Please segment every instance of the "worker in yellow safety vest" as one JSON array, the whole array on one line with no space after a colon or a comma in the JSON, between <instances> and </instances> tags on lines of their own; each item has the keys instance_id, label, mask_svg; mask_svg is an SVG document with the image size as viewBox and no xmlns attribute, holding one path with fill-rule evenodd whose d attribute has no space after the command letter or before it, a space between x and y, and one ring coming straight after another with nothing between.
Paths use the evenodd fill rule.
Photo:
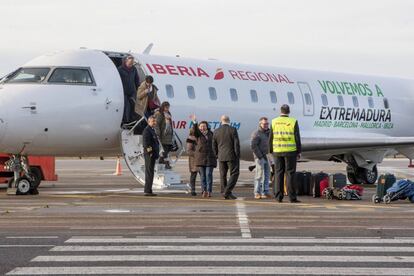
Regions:
<instances>
[{"instance_id":1,"label":"worker in yellow safety vest","mask_svg":"<svg viewBox=\"0 0 414 276\"><path fill-rule=\"evenodd\" d=\"M286 187L287 185L289 199L291 203L299 203L293 181L294 175L296 171L297 160L300 158L301 150L301 141L298 123L296 119L289 117L290 111L290 106L285 104L281 106L281 112L280 116L272 120L269 141L269 148L271 153L273 153L275 168L275 173L273 190L275 194L275 199L279 202L283 201L284 193L284 189L285 173L286 175Z\"/></svg>"}]
</instances>

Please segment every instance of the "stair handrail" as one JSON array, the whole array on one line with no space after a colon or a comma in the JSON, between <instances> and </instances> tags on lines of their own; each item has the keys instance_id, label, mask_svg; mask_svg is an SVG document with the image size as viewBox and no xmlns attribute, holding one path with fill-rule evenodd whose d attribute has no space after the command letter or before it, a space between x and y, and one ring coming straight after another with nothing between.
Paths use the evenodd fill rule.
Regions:
<instances>
[{"instance_id":1,"label":"stair handrail","mask_svg":"<svg viewBox=\"0 0 414 276\"><path fill-rule=\"evenodd\" d=\"M183 143L179 136L176 132L177 131L173 131L173 133L176 139L176 142L179 142L179 149L180 150L176 151L175 158L176 156L175 160L172 160L172 163L175 164L176 164L182 155L185 151L185 149L183 145Z\"/></svg>"},{"instance_id":2,"label":"stair handrail","mask_svg":"<svg viewBox=\"0 0 414 276\"><path fill-rule=\"evenodd\" d=\"M133 126L128 132L128 135L130 135L135 129L143 120L147 121L146 117L144 115L141 119L137 120L135 124Z\"/></svg>"}]
</instances>

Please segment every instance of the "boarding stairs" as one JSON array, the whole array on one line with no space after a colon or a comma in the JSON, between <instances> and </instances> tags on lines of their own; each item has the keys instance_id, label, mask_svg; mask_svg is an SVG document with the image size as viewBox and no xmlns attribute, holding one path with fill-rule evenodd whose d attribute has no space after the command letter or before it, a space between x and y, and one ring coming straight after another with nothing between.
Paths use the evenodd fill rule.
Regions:
<instances>
[{"instance_id":1,"label":"boarding stairs","mask_svg":"<svg viewBox=\"0 0 414 276\"><path fill-rule=\"evenodd\" d=\"M136 121L132 128L128 129L121 129L121 141L122 149L125 161L130 171L138 182L143 185L145 184L145 165L142 130L137 134L136 129L140 127L145 119L147 118L143 117L140 120ZM181 175L174 171L176 163L185 151L185 149L181 140L175 131L174 135L178 146L178 150L170 155L169 159L172 169L166 169L164 164L160 164L156 161L153 185L153 190L175 190L188 192L190 189L189 185L181 180ZM163 151L161 143L160 144L160 155ZM174 158L170 157L175 154Z\"/></svg>"}]
</instances>

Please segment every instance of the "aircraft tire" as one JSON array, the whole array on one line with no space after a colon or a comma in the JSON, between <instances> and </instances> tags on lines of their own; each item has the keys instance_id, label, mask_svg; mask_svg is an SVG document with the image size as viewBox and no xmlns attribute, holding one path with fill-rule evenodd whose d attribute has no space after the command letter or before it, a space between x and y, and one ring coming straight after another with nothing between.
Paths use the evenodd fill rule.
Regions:
<instances>
[{"instance_id":1,"label":"aircraft tire","mask_svg":"<svg viewBox=\"0 0 414 276\"><path fill-rule=\"evenodd\" d=\"M33 186L36 190L38 188L40 184L42 179L42 175L41 170L37 167L30 167L30 176L34 179Z\"/></svg>"},{"instance_id":2,"label":"aircraft tire","mask_svg":"<svg viewBox=\"0 0 414 276\"><path fill-rule=\"evenodd\" d=\"M16 194L19 195L26 195L30 193L32 191L33 187L33 183L26 177L22 177L18 178L16 182L17 182L16 188L17 188Z\"/></svg>"},{"instance_id":3,"label":"aircraft tire","mask_svg":"<svg viewBox=\"0 0 414 276\"><path fill-rule=\"evenodd\" d=\"M375 184L378 178L378 173L377 166L375 165L372 170L370 170L363 168L359 168L358 172L358 176L361 180L362 178L362 183L367 184L371 184L371 185Z\"/></svg>"},{"instance_id":4,"label":"aircraft tire","mask_svg":"<svg viewBox=\"0 0 414 276\"><path fill-rule=\"evenodd\" d=\"M361 184L364 182L358 177L357 176L354 171L355 171L352 167L348 166L347 169L347 175L348 179L351 184Z\"/></svg>"}]
</instances>

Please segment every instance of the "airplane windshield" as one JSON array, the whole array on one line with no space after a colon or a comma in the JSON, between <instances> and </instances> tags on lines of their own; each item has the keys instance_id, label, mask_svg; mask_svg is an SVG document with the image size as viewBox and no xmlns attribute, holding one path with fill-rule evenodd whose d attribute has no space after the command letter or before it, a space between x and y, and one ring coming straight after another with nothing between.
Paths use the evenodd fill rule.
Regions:
<instances>
[{"instance_id":1,"label":"airplane windshield","mask_svg":"<svg viewBox=\"0 0 414 276\"><path fill-rule=\"evenodd\" d=\"M43 81L44 81L50 70L50 68L21 68L9 76L5 79L4 83L39 83Z\"/></svg>"}]
</instances>

